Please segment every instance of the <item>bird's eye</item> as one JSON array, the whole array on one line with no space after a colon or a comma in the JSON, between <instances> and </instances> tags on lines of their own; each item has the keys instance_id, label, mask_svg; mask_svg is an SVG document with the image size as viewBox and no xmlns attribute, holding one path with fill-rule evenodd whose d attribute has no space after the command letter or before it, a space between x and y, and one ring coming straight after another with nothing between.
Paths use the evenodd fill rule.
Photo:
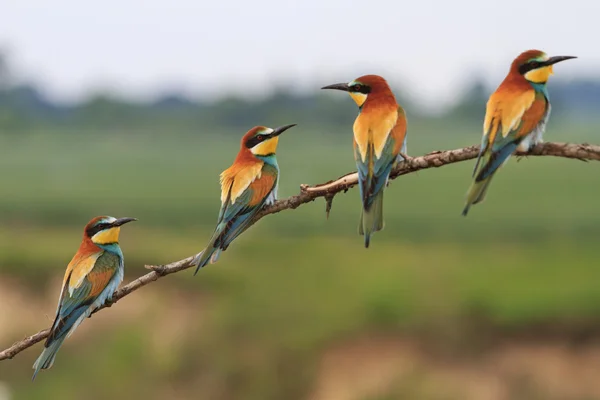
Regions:
<instances>
[{"instance_id":1,"label":"bird's eye","mask_svg":"<svg viewBox=\"0 0 600 400\"><path fill-rule=\"evenodd\" d=\"M353 91L356 92L360 92L362 88L360 84L355 84L353 87Z\"/></svg>"},{"instance_id":2,"label":"bird's eye","mask_svg":"<svg viewBox=\"0 0 600 400\"><path fill-rule=\"evenodd\" d=\"M531 62L530 65L531 68L535 69L539 67L539 63L535 61L533 62Z\"/></svg>"},{"instance_id":3,"label":"bird's eye","mask_svg":"<svg viewBox=\"0 0 600 400\"><path fill-rule=\"evenodd\" d=\"M264 138L264 136L260 134L256 136L256 138L258 141L262 141Z\"/></svg>"}]
</instances>

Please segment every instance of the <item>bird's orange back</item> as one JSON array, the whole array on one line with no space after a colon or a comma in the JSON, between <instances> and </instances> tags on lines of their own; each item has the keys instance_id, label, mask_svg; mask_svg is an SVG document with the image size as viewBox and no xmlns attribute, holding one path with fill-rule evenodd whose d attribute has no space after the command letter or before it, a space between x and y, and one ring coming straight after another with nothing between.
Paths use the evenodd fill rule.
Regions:
<instances>
[{"instance_id":1,"label":"bird's orange back","mask_svg":"<svg viewBox=\"0 0 600 400\"><path fill-rule=\"evenodd\" d=\"M267 129L262 126L258 126L249 130L242 138L240 144L240 149L232 165L221 173L220 179L221 185L221 201L223 205L229 195L232 204L235 200L248 186L252 182L260 175L264 162L255 156L246 145L247 141L255 135L257 131ZM277 140L276 137L270 140Z\"/></svg>"},{"instance_id":2,"label":"bird's orange back","mask_svg":"<svg viewBox=\"0 0 600 400\"><path fill-rule=\"evenodd\" d=\"M102 252L101 248L93 243L87 232L92 227L100 220L107 217L99 216L94 218L86 225L84 229L82 241L78 250L69 263L66 270L63 281L63 287L66 283L68 278L74 284L78 284L81 280L93 267L98 255Z\"/></svg>"},{"instance_id":3,"label":"bird's orange back","mask_svg":"<svg viewBox=\"0 0 600 400\"><path fill-rule=\"evenodd\" d=\"M507 75L496 90L490 97L487 104L483 130L485 134L489 135L488 139L488 143L493 143L498 132L505 136L513 129L517 127L521 121L520 119L526 110L530 108L535 99L535 90L531 85L519 71L519 66L533 58L538 57L544 53L538 50L529 50L520 54L512 63L509 71Z\"/></svg>"}]
</instances>

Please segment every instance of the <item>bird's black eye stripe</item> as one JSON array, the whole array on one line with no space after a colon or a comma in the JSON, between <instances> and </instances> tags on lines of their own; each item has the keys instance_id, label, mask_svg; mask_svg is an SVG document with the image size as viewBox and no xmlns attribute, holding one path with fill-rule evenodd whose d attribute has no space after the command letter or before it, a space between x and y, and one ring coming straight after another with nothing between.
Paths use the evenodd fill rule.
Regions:
<instances>
[{"instance_id":1,"label":"bird's black eye stripe","mask_svg":"<svg viewBox=\"0 0 600 400\"><path fill-rule=\"evenodd\" d=\"M524 64L519 67L519 71L522 75L530 71L538 68L544 65L538 61L531 61Z\"/></svg>"},{"instance_id":2,"label":"bird's black eye stripe","mask_svg":"<svg viewBox=\"0 0 600 400\"><path fill-rule=\"evenodd\" d=\"M111 224L107 223L101 223L89 228L86 233L87 233L87 236L91 237L98 233L99 232L108 228L111 227Z\"/></svg>"},{"instance_id":3,"label":"bird's black eye stripe","mask_svg":"<svg viewBox=\"0 0 600 400\"><path fill-rule=\"evenodd\" d=\"M251 148L263 141L265 140L266 135L260 134L257 135L247 140L246 145L247 148Z\"/></svg>"},{"instance_id":4,"label":"bird's black eye stripe","mask_svg":"<svg viewBox=\"0 0 600 400\"><path fill-rule=\"evenodd\" d=\"M370 91L370 87L358 83L356 84L355 84L350 87L350 91L355 93L359 93L368 94Z\"/></svg>"}]
</instances>

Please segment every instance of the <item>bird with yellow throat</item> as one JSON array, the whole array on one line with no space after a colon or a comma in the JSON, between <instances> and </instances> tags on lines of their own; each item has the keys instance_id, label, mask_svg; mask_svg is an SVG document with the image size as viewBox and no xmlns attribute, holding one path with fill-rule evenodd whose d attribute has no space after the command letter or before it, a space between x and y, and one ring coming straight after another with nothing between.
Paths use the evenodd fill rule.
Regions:
<instances>
[{"instance_id":1,"label":"bird with yellow throat","mask_svg":"<svg viewBox=\"0 0 600 400\"><path fill-rule=\"evenodd\" d=\"M100 216L92 219L85 227L81 244L78 250L67 267L64 277L55 319L44 345L44 350L34 364L33 380L40 370L52 367L57 353L63 343L88 316L96 309L112 299L113 294L123 280L124 272L124 258L119 243L120 226L135 220L135 218L122 218L118 219L108 216Z\"/></svg>"},{"instance_id":2,"label":"bird with yellow throat","mask_svg":"<svg viewBox=\"0 0 600 400\"><path fill-rule=\"evenodd\" d=\"M406 154L407 121L404 109L398 104L394 95L385 79L377 75L365 75L347 83L338 83L321 88L346 91L359 107L359 114L353 125L354 141L354 155L358 171L359 188L362 202L362 211L358 230L360 235L364 235L364 244L367 249L370 243L370 237L374 232L382 230L384 226L383 211L383 193L388 181L390 173L397 163L405 159L401 154Z\"/></svg>"},{"instance_id":3,"label":"bird with yellow throat","mask_svg":"<svg viewBox=\"0 0 600 400\"><path fill-rule=\"evenodd\" d=\"M196 266L195 275L200 268L217 261L222 251L226 250L231 243L252 224L254 216L266 205L272 204L277 198L277 194L279 178L279 168L276 157L276 153L279 137L284 132L296 124L290 124L273 129L262 126L251 128L242 138L239 151L232 165L220 174L221 192L221 205L216 228L206 248L194 258L191 264Z\"/></svg>"},{"instance_id":4,"label":"bird with yellow throat","mask_svg":"<svg viewBox=\"0 0 600 400\"><path fill-rule=\"evenodd\" d=\"M512 63L508 74L504 80L490 97L487 103L483 129L483 136L479 153L473 173L473 181L467 193L466 204L461 215L466 216L471 206L483 201L493 177L499 168L505 163L515 151L527 152L537 144L543 142L543 135L551 110L546 84L549 78L553 73L553 66L559 62L575 58L571 56L558 56L550 57L545 53L539 50L528 50L519 55Z\"/></svg>"}]
</instances>

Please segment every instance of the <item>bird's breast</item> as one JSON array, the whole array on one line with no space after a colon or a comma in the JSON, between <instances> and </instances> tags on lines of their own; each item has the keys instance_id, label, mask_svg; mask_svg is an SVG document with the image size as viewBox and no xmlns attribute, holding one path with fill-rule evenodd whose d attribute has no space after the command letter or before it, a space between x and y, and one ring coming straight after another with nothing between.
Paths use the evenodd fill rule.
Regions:
<instances>
[{"instance_id":1,"label":"bird's breast","mask_svg":"<svg viewBox=\"0 0 600 400\"><path fill-rule=\"evenodd\" d=\"M397 121L398 116L397 111L379 110L375 109L368 112L363 111L356 119L353 128L355 142L363 162L366 160L369 149L369 145L373 145L373 150L375 157L380 158L390 133Z\"/></svg>"}]
</instances>

